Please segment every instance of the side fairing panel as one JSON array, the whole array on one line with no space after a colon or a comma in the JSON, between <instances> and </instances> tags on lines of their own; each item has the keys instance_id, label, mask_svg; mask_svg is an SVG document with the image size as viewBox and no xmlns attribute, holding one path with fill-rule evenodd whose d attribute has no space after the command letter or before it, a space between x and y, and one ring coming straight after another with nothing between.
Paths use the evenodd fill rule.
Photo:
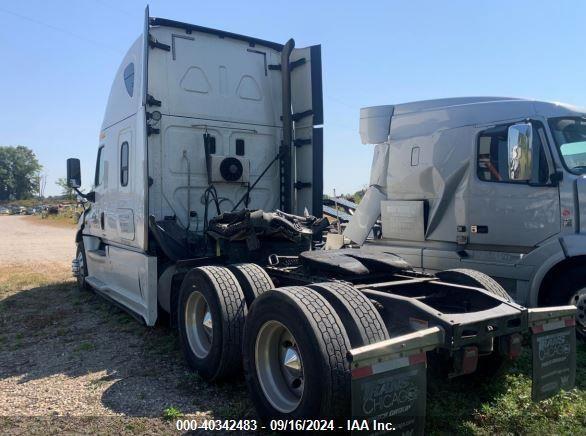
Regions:
<instances>
[{"instance_id":1,"label":"side fairing panel","mask_svg":"<svg viewBox=\"0 0 586 436\"><path fill-rule=\"evenodd\" d=\"M323 180L323 130L321 126L323 122L322 74L321 65L321 45L304 48L296 49L291 53L290 62L293 67L291 74L291 95L294 126L293 169L294 179L293 212L302 216L305 210L316 216L321 216L322 210Z\"/></svg>"},{"instance_id":2,"label":"side fairing panel","mask_svg":"<svg viewBox=\"0 0 586 436\"><path fill-rule=\"evenodd\" d=\"M133 44L127 53L114 77L107 104L102 125L102 130L107 128L136 113L142 105L142 91L143 87L142 80L142 47L143 39L141 35Z\"/></svg>"},{"instance_id":3,"label":"side fairing panel","mask_svg":"<svg viewBox=\"0 0 586 436\"><path fill-rule=\"evenodd\" d=\"M392 200L420 200L425 202L425 240L456 242L457 226L467 226L467 196L472 162L470 158L472 150L470 127L444 130L431 135L427 135L405 139L393 140L393 126L392 124L389 154L389 165L387 175L387 197Z\"/></svg>"}]
</instances>

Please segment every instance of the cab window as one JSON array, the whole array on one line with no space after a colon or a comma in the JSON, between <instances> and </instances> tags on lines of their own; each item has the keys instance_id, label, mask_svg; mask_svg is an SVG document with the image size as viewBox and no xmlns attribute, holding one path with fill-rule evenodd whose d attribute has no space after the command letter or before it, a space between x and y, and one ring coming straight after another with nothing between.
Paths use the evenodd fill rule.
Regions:
<instances>
[{"instance_id":1,"label":"cab window","mask_svg":"<svg viewBox=\"0 0 586 436\"><path fill-rule=\"evenodd\" d=\"M129 168L129 145L126 141L122 143L120 151L120 182L121 186L128 186Z\"/></svg>"},{"instance_id":2,"label":"cab window","mask_svg":"<svg viewBox=\"0 0 586 436\"><path fill-rule=\"evenodd\" d=\"M124 73L124 81L127 93L131 97L133 96L134 84L134 63L131 63L125 68Z\"/></svg>"},{"instance_id":3,"label":"cab window","mask_svg":"<svg viewBox=\"0 0 586 436\"><path fill-rule=\"evenodd\" d=\"M517 181L509 179L508 162L508 129L511 124L496 126L481 132L478 137L477 154L477 175L480 180L488 182L527 183L523 181ZM533 146L534 155L532 173L532 182L542 184L546 184L549 180L549 168L544 144L546 140L545 131L543 125L537 122L532 122L534 131L532 148Z\"/></svg>"},{"instance_id":4,"label":"cab window","mask_svg":"<svg viewBox=\"0 0 586 436\"><path fill-rule=\"evenodd\" d=\"M586 174L586 119L582 117L562 117L560 118L554 118L549 120L550 128L565 167L574 174Z\"/></svg>"},{"instance_id":5,"label":"cab window","mask_svg":"<svg viewBox=\"0 0 586 436\"><path fill-rule=\"evenodd\" d=\"M94 185L97 186L101 185L103 183L104 173L104 161L105 155L104 150L104 146L101 146L98 151L95 176Z\"/></svg>"}]
</instances>

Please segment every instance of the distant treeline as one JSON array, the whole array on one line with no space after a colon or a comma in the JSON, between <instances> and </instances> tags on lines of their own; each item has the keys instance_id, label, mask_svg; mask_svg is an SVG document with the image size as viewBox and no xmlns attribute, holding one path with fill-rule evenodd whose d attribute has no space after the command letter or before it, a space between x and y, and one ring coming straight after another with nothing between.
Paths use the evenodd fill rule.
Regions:
<instances>
[{"instance_id":1,"label":"distant treeline","mask_svg":"<svg viewBox=\"0 0 586 436\"><path fill-rule=\"evenodd\" d=\"M362 199L365 194L366 190L366 188L364 188L350 194L343 194L339 196L342 197L350 201L354 202L358 204ZM324 194L324 198L332 198L328 195Z\"/></svg>"},{"instance_id":2,"label":"distant treeline","mask_svg":"<svg viewBox=\"0 0 586 436\"><path fill-rule=\"evenodd\" d=\"M36 156L32 150L24 146L0 146L0 201L13 200L25 200L39 194L40 174L42 167L38 161Z\"/></svg>"}]
</instances>

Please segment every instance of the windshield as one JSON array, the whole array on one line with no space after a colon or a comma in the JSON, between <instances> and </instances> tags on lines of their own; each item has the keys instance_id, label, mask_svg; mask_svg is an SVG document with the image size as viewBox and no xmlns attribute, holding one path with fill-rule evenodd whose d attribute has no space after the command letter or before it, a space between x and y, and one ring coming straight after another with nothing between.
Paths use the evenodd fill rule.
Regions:
<instances>
[{"instance_id":1,"label":"windshield","mask_svg":"<svg viewBox=\"0 0 586 436\"><path fill-rule=\"evenodd\" d=\"M576 117L564 117L562 118L553 118L549 120L549 125L561 155L568 170L576 174L586 174L586 118Z\"/></svg>"}]
</instances>

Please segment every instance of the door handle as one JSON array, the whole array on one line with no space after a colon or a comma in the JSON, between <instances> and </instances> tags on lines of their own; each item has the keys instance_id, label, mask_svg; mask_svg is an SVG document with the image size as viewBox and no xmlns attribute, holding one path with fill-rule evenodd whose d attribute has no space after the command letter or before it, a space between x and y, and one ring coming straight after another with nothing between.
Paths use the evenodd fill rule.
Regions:
<instances>
[{"instance_id":1,"label":"door handle","mask_svg":"<svg viewBox=\"0 0 586 436\"><path fill-rule=\"evenodd\" d=\"M105 217L104 212L101 212L100 217L100 221L101 229L104 230L105 224Z\"/></svg>"}]
</instances>

